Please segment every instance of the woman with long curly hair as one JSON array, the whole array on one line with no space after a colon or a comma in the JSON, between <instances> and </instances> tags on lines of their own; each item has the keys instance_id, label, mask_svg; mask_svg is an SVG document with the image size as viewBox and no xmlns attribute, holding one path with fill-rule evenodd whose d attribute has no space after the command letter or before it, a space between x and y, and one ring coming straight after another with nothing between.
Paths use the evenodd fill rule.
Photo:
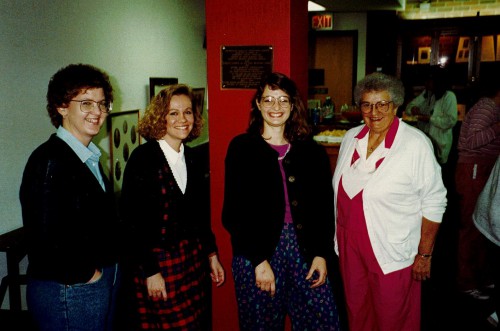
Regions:
<instances>
[{"instance_id":1,"label":"woman with long curly hair","mask_svg":"<svg viewBox=\"0 0 500 331\"><path fill-rule=\"evenodd\" d=\"M332 176L328 157L324 148L311 139L311 130L307 123L307 112L294 82L283 74L272 73L262 81L253 98L249 126L246 133L237 136L230 142L225 161L225 188L222 221L231 236L233 255L232 265L239 311L240 330L284 330L285 315L290 315L294 330L339 330L339 319L330 281L327 277L327 261L333 252L334 218L333 189L331 183Z\"/></svg>"},{"instance_id":2,"label":"woman with long curly hair","mask_svg":"<svg viewBox=\"0 0 500 331\"><path fill-rule=\"evenodd\" d=\"M218 259L215 239L210 224L210 205L208 179L202 163L184 143L196 138L200 133L203 122L200 111L194 103L192 90L187 85L180 84L167 87L154 97L139 124L138 131L148 141L133 151L125 169L121 200L122 216L128 226L131 249L128 268L135 284L136 309L140 329L189 330L210 330L210 277L219 287L224 281L224 271Z\"/></svg>"}]
</instances>

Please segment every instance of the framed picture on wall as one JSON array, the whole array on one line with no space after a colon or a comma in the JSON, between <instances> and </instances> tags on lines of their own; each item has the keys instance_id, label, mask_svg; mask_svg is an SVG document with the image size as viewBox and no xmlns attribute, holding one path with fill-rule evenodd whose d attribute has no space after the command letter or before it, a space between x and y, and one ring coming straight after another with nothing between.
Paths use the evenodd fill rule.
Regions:
<instances>
[{"instance_id":1,"label":"framed picture on wall","mask_svg":"<svg viewBox=\"0 0 500 331\"><path fill-rule=\"evenodd\" d=\"M470 37L460 37L455 60L456 63L465 63L469 61L470 49L469 50L470 44Z\"/></svg>"},{"instance_id":2,"label":"framed picture on wall","mask_svg":"<svg viewBox=\"0 0 500 331\"><path fill-rule=\"evenodd\" d=\"M192 141L187 143L189 147L194 147L208 142L209 137L208 136L208 112L205 105L205 88L192 88L193 94L193 106L197 105L196 106L199 110L202 116L204 123L200 136Z\"/></svg>"},{"instance_id":3,"label":"framed picture on wall","mask_svg":"<svg viewBox=\"0 0 500 331\"><path fill-rule=\"evenodd\" d=\"M141 142L140 136L137 131L139 116L139 110L131 110L115 113L111 113L108 119L109 121L108 126L110 129L110 151L111 169L110 173L112 180L115 192L121 191L124 169L125 171L125 166L132 152Z\"/></svg>"},{"instance_id":4,"label":"framed picture on wall","mask_svg":"<svg viewBox=\"0 0 500 331\"><path fill-rule=\"evenodd\" d=\"M205 89L206 88L194 88L192 89L193 93L193 102L198 108L201 114L203 114L204 110Z\"/></svg>"},{"instance_id":5,"label":"framed picture on wall","mask_svg":"<svg viewBox=\"0 0 500 331\"><path fill-rule=\"evenodd\" d=\"M168 86L169 85L177 84L178 82L178 78L165 78L155 77L151 77L149 78L150 84L150 100L161 90Z\"/></svg>"},{"instance_id":6,"label":"framed picture on wall","mask_svg":"<svg viewBox=\"0 0 500 331\"><path fill-rule=\"evenodd\" d=\"M496 50L496 61L500 61L500 34L495 37L497 37L496 44L497 45Z\"/></svg>"},{"instance_id":7,"label":"framed picture on wall","mask_svg":"<svg viewBox=\"0 0 500 331\"><path fill-rule=\"evenodd\" d=\"M418 50L418 64L428 64L430 63L430 59L431 47L419 47Z\"/></svg>"},{"instance_id":8,"label":"framed picture on wall","mask_svg":"<svg viewBox=\"0 0 500 331\"><path fill-rule=\"evenodd\" d=\"M481 62L491 62L495 61L495 44L494 35L491 35L487 36L482 36L481 47Z\"/></svg>"}]
</instances>

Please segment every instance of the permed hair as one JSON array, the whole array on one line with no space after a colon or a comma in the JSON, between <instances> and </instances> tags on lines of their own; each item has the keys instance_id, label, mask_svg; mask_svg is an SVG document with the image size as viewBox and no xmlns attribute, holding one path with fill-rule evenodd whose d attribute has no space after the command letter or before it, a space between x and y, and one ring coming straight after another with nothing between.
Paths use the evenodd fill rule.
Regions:
<instances>
[{"instance_id":1,"label":"permed hair","mask_svg":"<svg viewBox=\"0 0 500 331\"><path fill-rule=\"evenodd\" d=\"M266 87L272 90L283 90L290 98L292 106L291 111L291 115L285 123L284 137L290 142L297 140L303 140L311 134L311 129L307 121L307 110L303 102L295 83L289 78L283 74L276 72L274 72L263 78L254 95L251 102L251 109L249 125L246 132L259 135L263 134L264 122L261 112L256 104L261 98Z\"/></svg>"},{"instance_id":2,"label":"permed hair","mask_svg":"<svg viewBox=\"0 0 500 331\"><path fill-rule=\"evenodd\" d=\"M358 82L354 90L354 99L355 103L359 105L361 101L362 95L369 92L377 92L386 91L388 92L395 107L398 107L404 103L404 86L400 80L392 76L387 75L382 73L377 72L368 75Z\"/></svg>"},{"instance_id":3,"label":"permed hair","mask_svg":"<svg viewBox=\"0 0 500 331\"><path fill-rule=\"evenodd\" d=\"M151 101L138 125L138 131L141 136L148 140L156 140L161 139L167 134L167 121L166 116L168 113L171 100L174 95L185 95L191 100L194 117L193 129L183 142L188 142L196 138L200 135L204 122L201 114L201 110L198 104L194 102L194 96L192 90L188 85L182 84L174 84L176 85L171 85L160 91Z\"/></svg>"},{"instance_id":4,"label":"permed hair","mask_svg":"<svg viewBox=\"0 0 500 331\"><path fill-rule=\"evenodd\" d=\"M85 64L71 64L57 71L51 78L48 85L47 98L47 104L46 108L52 123L57 129L62 123L62 115L58 112L57 108L62 107L67 107L71 100L79 94L87 90L101 88L103 89L106 102L111 105L113 101L113 89L108 75L99 69L91 65Z\"/></svg>"}]
</instances>

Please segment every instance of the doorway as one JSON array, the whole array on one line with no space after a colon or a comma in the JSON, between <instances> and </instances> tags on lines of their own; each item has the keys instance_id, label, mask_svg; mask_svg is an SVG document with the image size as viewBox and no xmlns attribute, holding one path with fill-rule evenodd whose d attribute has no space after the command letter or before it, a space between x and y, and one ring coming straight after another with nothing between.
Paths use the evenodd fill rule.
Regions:
<instances>
[{"instance_id":1,"label":"doorway","mask_svg":"<svg viewBox=\"0 0 500 331\"><path fill-rule=\"evenodd\" d=\"M325 100L326 96L330 96L335 106L336 112L340 111L340 107L345 104L352 105L353 101L353 89L356 81L357 41L358 38L357 31L315 31L309 33L309 69L318 69L324 72L324 78L322 85L314 86L309 86L309 91L308 98L320 100L322 104Z\"/></svg>"}]
</instances>

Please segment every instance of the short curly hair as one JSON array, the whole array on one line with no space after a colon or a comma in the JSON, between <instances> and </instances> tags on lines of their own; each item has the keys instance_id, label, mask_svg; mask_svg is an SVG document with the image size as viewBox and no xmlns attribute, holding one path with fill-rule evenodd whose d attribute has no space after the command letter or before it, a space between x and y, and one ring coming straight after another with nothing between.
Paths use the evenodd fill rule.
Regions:
<instances>
[{"instance_id":1,"label":"short curly hair","mask_svg":"<svg viewBox=\"0 0 500 331\"><path fill-rule=\"evenodd\" d=\"M194 96L192 90L188 85L182 84L174 84L176 85L171 85L160 91L151 101L138 125L138 131L141 136L148 140L156 140L161 139L167 134L167 121L166 116L168 113L171 100L174 95L184 95L191 99L194 118L193 128L188 136L184 141L186 143L200 136L204 122L199 104L194 101Z\"/></svg>"},{"instance_id":2,"label":"short curly hair","mask_svg":"<svg viewBox=\"0 0 500 331\"><path fill-rule=\"evenodd\" d=\"M96 67L86 64L71 64L60 69L52 76L48 84L47 99L47 104L46 108L52 123L57 129L62 123L62 117L56 108L63 107L67 107L71 100L79 94L89 89L93 89L102 88L103 90L106 102L111 105L113 101L113 89L109 80L109 76L104 72Z\"/></svg>"},{"instance_id":3,"label":"short curly hair","mask_svg":"<svg viewBox=\"0 0 500 331\"><path fill-rule=\"evenodd\" d=\"M390 95L394 106L398 107L404 103L404 87L401 81L395 77L384 74L382 73L376 72L366 76L361 80L357 84L354 90L354 99L355 103L359 105L361 101L362 95L369 92L376 92L387 91Z\"/></svg>"}]
</instances>

